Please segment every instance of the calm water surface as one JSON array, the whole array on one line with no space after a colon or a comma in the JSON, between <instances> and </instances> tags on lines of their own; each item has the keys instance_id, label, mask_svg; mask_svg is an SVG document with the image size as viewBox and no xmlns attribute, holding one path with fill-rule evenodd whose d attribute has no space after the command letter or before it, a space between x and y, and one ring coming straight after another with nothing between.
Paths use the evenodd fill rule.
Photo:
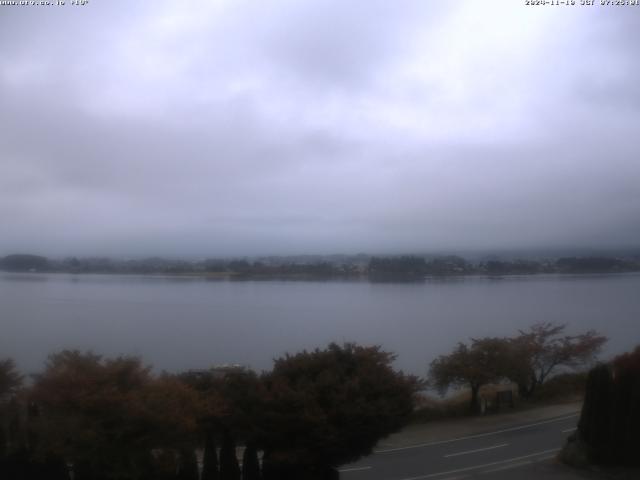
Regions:
<instances>
[{"instance_id":1,"label":"calm water surface","mask_svg":"<svg viewBox=\"0 0 640 480\"><path fill-rule=\"evenodd\" d=\"M313 282L279 281L210 281L198 278L140 277L111 275L19 274L0 273L0 357L12 356L24 371L39 371L48 353L64 348L90 349L106 355L137 354L158 368L174 371L225 363L240 363L259 370L269 368L273 358L285 353L325 345L331 341L354 341L365 344L379 344L398 355L396 366L412 373L425 375L428 363L436 356L449 351L457 342L473 336L496 336L511 335L535 322L548 321L568 323L573 333L593 328L611 337L603 356L619 353L640 343L640 274L585 276L528 276L499 278L471 277L427 280L423 283Z\"/></svg>"}]
</instances>

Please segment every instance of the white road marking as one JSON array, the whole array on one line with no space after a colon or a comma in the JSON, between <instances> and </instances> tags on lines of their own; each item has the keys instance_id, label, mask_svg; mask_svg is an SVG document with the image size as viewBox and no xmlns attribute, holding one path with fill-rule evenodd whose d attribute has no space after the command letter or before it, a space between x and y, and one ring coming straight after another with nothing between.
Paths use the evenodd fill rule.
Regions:
<instances>
[{"instance_id":1,"label":"white road marking","mask_svg":"<svg viewBox=\"0 0 640 480\"><path fill-rule=\"evenodd\" d=\"M551 455L549 455L541 457L535 459L536 462L540 462L553 459L557 457L556 453Z\"/></svg>"},{"instance_id":2,"label":"white road marking","mask_svg":"<svg viewBox=\"0 0 640 480\"><path fill-rule=\"evenodd\" d=\"M446 444L464 440L479 438L514 431L525 429L540 425L562 421L577 417L580 413L575 413L567 416L534 423L480 434L470 435L447 440L437 441L407 446L374 451L375 454L381 454L390 453L412 449L421 448L437 445Z\"/></svg>"},{"instance_id":3,"label":"white road marking","mask_svg":"<svg viewBox=\"0 0 640 480\"><path fill-rule=\"evenodd\" d=\"M574 431L578 428L577 427L573 427L573 428L566 429L561 431L561 433L566 433Z\"/></svg>"},{"instance_id":4,"label":"white road marking","mask_svg":"<svg viewBox=\"0 0 640 480\"><path fill-rule=\"evenodd\" d=\"M400 480L421 480L452 474L470 471L509 463L514 462L537 456L544 455L554 452L557 452L561 449L551 449L526 455L504 460L458 469L430 474L419 476L404 478Z\"/></svg>"},{"instance_id":5,"label":"white road marking","mask_svg":"<svg viewBox=\"0 0 640 480\"><path fill-rule=\"evenodd\" d=\"M349 472L362 471L369 470L373 468L370 466L364 466L362 467L357 467L341 469L337 470L341 473Z\"/></svg>"},{"instance_id":6,"label":"white road marking","mask_svg":"<svg viewBox=\"0 0 640 480\"><path fill-rule=\"evenodd\" d=\"M483 470L480 474L485 474L498 472L529 465L532 463L530 460L525 460L527 461L518 462L507 465L494 468L487 470Z\"/></svg>"},{"instance_id":7,"label":"white road marking","mask_svg":"<svg viewBox=\"0 0 640 480\"><path fill-rule=\"evenodd\" d=\"M520 462L514 463L484 471L480 472L481 474L485 474L503 471L537 463L538 463L555 458L557 456L554 454L550 455L546 455L532 460L528 460Z\"/></svg>"},{"instance_id":8,"label":"white road marking","mask_svg":"<svg viewBox=\"0 0 640 480\"><path fill-rule=\"evenodd\" d=\"M490 450L507 446L510 444L506 443L504 444L496 445L488 447L471 450L460 452L444 455L444 458L456 457L457 456L469 454L483 451Z\"/></svg>"}]
</instances>

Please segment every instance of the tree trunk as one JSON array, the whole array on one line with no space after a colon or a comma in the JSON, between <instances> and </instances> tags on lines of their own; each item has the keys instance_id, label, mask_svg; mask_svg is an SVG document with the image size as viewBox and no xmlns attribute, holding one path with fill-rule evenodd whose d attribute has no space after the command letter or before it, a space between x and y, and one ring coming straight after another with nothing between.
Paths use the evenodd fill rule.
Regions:
<instances>
[{"instance_id":1,"label":"tree trunk","mask_svg":"<svg viewBox=\"0 0 640 480\"><path fill-rule=\"evenodd\" d=\"M529 397L533 397L537 389L537 388L540 384L541 383L537 380L539 379L533 379L529 389Z\"/></svg>"},{"instance_id":2,"label":"tree trunk","mask_svg":"<svg viewBox=\"0 0 640 480\"><path fill-rule=\"evenodd\" d=\"M517 385L518 389L518 394L520 398L524 399L528 398L529 394L527 385L523 382L519 382Z\"/></svg>"},{"instance_id":3,"label":"tree trunk","mask_svg":"<svg viewBox=\"0 0 640 480\"><path fill-rule=\"evenodd\" d=\"M520 397L524 399L528 399L533 396L539 383L537 377L532 377L528 383L520 382L518 384L518 392Z\"/></svg>"},{"instance_id":4,"label":"tree trunk","mask_svg":"<svg viewBox=\"0 0 640 480\"><path fill-rule=\"evenodd\" d=\"M473 413L478 413L480 410L479 402L478 401L478 397L480 386L479 384L472 384L471 386L471 390L470 411Z\"/></svg>"}]
</instances>

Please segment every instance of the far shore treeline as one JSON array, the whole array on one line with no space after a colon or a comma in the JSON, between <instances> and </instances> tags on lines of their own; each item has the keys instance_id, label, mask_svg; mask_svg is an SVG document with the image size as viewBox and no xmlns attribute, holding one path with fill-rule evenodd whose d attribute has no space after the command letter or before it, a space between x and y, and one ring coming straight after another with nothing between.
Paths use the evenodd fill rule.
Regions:
<instances>
[{"instance_id":1,"label":"far shore treeline","mask_svg":"<svg viewBox=\"0 0 640 480\"><path fill-rule=\"evenodd\" d=\"M542 274L572 274L640 272L640 253L615 256L568 256L539 259L504 259L495 255L472 261L456 255L436 256L403 255L397 256L341 255L327 255L277 256L248 258L187 260L156 257L133 259L119 259L103 257L72 257L56 259L30 254L12 254L0 258L0 270L15 272L92 273L181 275L195 275L215 278L256 279L260 278L319 279L359 278L373 280L417 280L430 276L485 275L492 276Z\"/></svg>"}]
</instances>

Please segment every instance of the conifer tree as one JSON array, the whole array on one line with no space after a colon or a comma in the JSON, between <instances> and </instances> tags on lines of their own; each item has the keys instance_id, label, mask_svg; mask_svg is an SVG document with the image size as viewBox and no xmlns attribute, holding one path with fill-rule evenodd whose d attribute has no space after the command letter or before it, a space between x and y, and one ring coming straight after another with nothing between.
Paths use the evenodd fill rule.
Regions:
<instances>
[{"instance_id":1,"label":"conifer tree","mask_svg":"<svg viewBox=\"0 0 640 480\"><path fill-rule=\"evenodd\" d=\"M242 480L260 480L260 467L256 447L252 443L248 443L245 449L243 456Z\"/></svg>"},{"instance_id":2,"label":"conifer tree","mask_svg":"<svg viewBox=\"0 0 640 480\"><path fill-rule=\"evenodd\" d=\"M234 440L229 431L225 430L223 437L220 455L220 480L240 480L240 470L236 455L236 449Z\"/></svg>"},{"instance_id":3,"label":"conifer tree","mask_svg":"<svg viewBox=\"0 0 640 480\"><path fill-rule=\"evenodd\" d=\"M215 436L210 432L206 432L203 461L203 468L201 480L219 480L218 461L216 447Z\"/></svg>"},{"instance_id":4,"label":"conifer tree","mask_svg":"<svg viewBox=\"0 0 640 480\"><path fill-rule=\"evenodd\" d=\"M178 472L178 480L199 480L197 460L194 449L189 448L183 448L180 453L180 458Z\"/></svg>"}]
</instances>

